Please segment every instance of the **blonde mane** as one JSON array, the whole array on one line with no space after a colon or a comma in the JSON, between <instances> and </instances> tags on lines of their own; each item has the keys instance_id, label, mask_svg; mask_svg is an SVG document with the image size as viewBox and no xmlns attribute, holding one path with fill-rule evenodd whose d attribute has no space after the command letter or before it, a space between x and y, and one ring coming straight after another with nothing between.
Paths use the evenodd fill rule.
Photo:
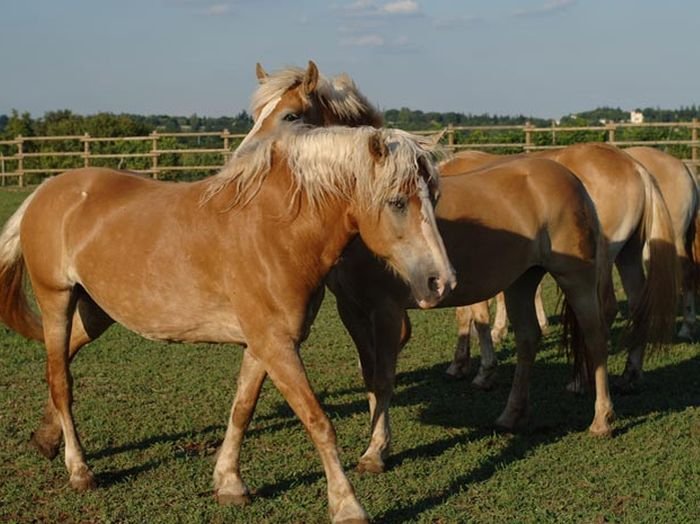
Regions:
<instances>
[{"instance_id":1,"label":"blonde mane","mask_svg":"<svg viewBox=\"0 0 700 524\"><path fill-rule=\"evenodd\" d=\"M320 74L315 92L322 107L334 117L333 124L353 126L366 125L381 127L383 123L383 118L381 114L367 99L359 90L353 81L348 75L344 73L330 79ZM268 75L265 80L251 96L251 114L256 115L271 101L281 96L290 89L301 83L305 77L306 70L298 67L288 67Z\"/></svg>"},{"instance_id":2,"label":"blonde mane","mask_svg":"<svg viewBox=\"0 0 700 524\"><path fill-rule=\"evenodd\" d=\"M252 142L239 149L219 173L208 179L202 199L202 205L231 184L235 186L234 193L225 210L247 205L259 191L271 167L272 149L283 154L293 178L293 194L289 196L291 204L302 191L311 206L318 209L330 198L353 200L362 207L368 209L377 208L390 199L402 193L417 191L421 177L433 185L437 184L438 177L433 158L434 148L432 142L400 130L365 127L354 128L342 127L316 128L299 125L280 130L276 133ZM387 154L379 164L369 151L369 139L375 134L386 146Z\"/></svg>"}]
</instances>

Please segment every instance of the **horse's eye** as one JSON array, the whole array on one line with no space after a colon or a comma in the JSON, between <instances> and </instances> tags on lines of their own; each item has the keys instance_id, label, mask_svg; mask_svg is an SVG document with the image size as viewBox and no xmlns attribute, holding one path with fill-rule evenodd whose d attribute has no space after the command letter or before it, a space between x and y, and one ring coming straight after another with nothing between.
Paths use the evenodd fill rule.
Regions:
<instances>
[{"instance_id":1,"label":"horse's eye","mask_svg":"<svg viewBox=\"0 0 700 524\"><path fill-rule=\"evenodd\" d=\"M283 118L284 121L291 122L295 121L300 119L300 115L296 113L287 113Z\"/></svg>"},{"instance_id":2,"label":"horse's eye","mask_svg":"<svg viewBox=\"0 0 700 524\"><path fill-rule=\"evenodd\" d=\"M407 203L407 199L404 197L397 197L388 201L388 205L389 205L396 211L403 211L406 209Z\"/></svg>"}]
</instances>

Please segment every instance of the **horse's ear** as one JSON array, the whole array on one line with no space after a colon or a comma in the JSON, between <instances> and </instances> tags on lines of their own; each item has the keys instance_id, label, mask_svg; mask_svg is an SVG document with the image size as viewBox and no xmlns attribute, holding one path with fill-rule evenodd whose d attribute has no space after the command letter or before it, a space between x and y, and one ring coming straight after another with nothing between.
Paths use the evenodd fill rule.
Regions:
<instances>
[{"instance_id":1,"label":"horse's ear","mask_svg":"<svg viewBox=\"0 0 700 524\"><path fill-rule=\"evenodd\" d=\"M375 162L380 164L384 162L389 153L388 148L380 131L377 131L372 133L369 137L368 141L368 145L369 151Z\"/></svg>"},{"instance_id":2,"label":"horse's ear","mask_svg":"<svg viewBox=\"0 0 700 524\"><path fill-rule=\"evenodd\" d=\"M268 78L268 74L267 73L264 69L262 65L258 62L257 64L256 62L256 76L260 85L266 82Z\"/></svg>"},{"instance_id":3,"label":"horse's ear","mask_svg":"<svg viewBox=\"0 0 700 524\"><path fill-rule=\"evenodd\" d=\"M319 76L318 68L314 62L310 60L306 72L303 82L304 91L307 95L315 91L318 82Z\"/></svg>"},{"instance_id":4,"label":"horse's ear","mask_svg":"<svg viewBox=\"0 0 700 524\"><path fill-rule=\"evenodd\" d=\"M442 130L436 133L431 135L427 135L426 138L427 139L429 144L433 146L438 146L438 145L440 141L446 133L447 132L447 128L443 128Z\"/></svg>"}]
</instances>

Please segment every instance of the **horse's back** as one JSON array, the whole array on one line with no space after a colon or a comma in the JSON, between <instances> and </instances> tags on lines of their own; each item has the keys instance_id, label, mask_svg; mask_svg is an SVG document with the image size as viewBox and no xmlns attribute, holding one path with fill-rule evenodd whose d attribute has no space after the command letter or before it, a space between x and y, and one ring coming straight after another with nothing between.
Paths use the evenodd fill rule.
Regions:
<instances>
[{"instance_id":1,"label":"horse's back","mask_svg":"<svg viewBox=\"0 0 700 524\"><path fill-rule=\"evenodd\" d=\"M574 267L591 268L599 246L599 226L594 206L581 181L568 168L548 159L525 157L503 162L460 175L442 179L442 196L435 211L449 255L459 275L457 290L446 299L445 305L459 305L484 299L507 287L529 267L540 266L552 271L564 271Z\"/></svg>"},{"instance_id":2,"label":"horse's back","mask_svg":"<svg viewBox=\"0 0 700 524\"><path fill-rule=\"evenodd\" d=\"M684 163L679 159L655 148L642 146L625 149L624 151L642 164L655 179L669 211L677 235L683 235L695 218L698 202L697 186L694 178Z\"/></svg>"}]
</instances>

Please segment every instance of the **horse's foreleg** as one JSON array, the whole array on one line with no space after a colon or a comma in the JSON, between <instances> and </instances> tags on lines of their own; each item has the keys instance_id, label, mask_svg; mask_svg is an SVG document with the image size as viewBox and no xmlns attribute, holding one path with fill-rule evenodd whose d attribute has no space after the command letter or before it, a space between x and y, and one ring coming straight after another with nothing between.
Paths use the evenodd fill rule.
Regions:
<instances>
[{"instance_id":1,"label":"horse's foreleg","mask_svg":"<svg viewBox=\"0 0 700 524\"><path fill-rule=\"evenodd\" d=\"M475 329L478 335L480 350L480 365L477 374L471 383L476 387L483 390L487 390L492 388L495 382L497 367L497 362L490 330L490 315L488 303L485 301L471 306L474 316L474 323Z\"/></svg>"},{"instance_id":2,"label":"horse's foreleg","mask_svg":"<svg viewBox=\"0 0 700 524\"><path fill-rule=\"evenodd\" d=\"M369 446L360 459L357 469L363 472L380 473L385 469L385 460L389 453L391 442L391 432L389 410L391 398L393 394L397 359L401 342L408 342L402 339L403 333L404 309L392 306L374 311L370 318L373 337L373 343L369 348L374 357L374 372L368 385L368 395L370 407L371 427L371 437Z\"/></svg>"},{"instance_id":3,"label":"horse's foreleg","mask_svg":"<svg viewBox=\"0 0 700 524\"><path fill-rule=\"evenodd\" d=\"M495 296L495 313L493 326L491 332L491 337L494 344L500 344L506 336L508 327L508 319L505 301L505 296L502 291Z\"/></svg>"},{"instance_id":4,"label":"horse's foreleg","mask_svg":"<svg viewBox=\"0 0 700 524\"><path fill-rule=\"evenodd\" d=\"M240 474L240 452L244 435L254 412L266 374L265 368L249 351L245 351L239 374L237 388L224 440L219 451L214 471L214 487L218 503L225 505L229 504L242 505L249 502L249 491Z\"/></svg>"},{"instance_id":5,"label":"horse's foreleg","mask_svg":"<svg viewBox=\"0 0 700 524\"><path fill-rule=\"evenodd\" d=\"M52 406L60 423L65 443L65 463L70 476L70 485L79 492L96 486L94 477L86 463L83 450L75 426L72 411L72 379L69 368L70 336L71 318L74 311L74 301L69 290L59 291L42 289L38 286L33 286L42 314L45 342L47 353L47 377Z\"/></svg>"},{"instance_id":6,"label":"horse's foreleg","mask_svg":"<svg viewBox=\"0 0 700 524\"><path fill-rule=\"evenodd\" d=\"M470 368L470 336L473 318L473 312L470 306L463 306L455 309L458 331L458 337L453 358L446 371L447 374L455 378L463 378L467 376Z\"/></svg>"},{"instance_id":7,"label":"horse's foreleg","mask_svg":"<svg viewBox=\"0 0 700 524\"><path fill-rule=\"evenodd\" d=\"M330 514L334 522L368 522L367 515L355 496L354 490L345 475L338 456L335 431L330 421L322 409L309 383L305 370L295 346L291 340L286 342L278 339L265 341L252 341L248 349L264 366L271 379L305 427L320 455L328 483L328 497Z\"/></svg>"},{"instance_id":8,"label":"horse's foreleg","mask_svg":"<svg viewBox=\"0 0 700 524\"><path fill-rule=\"evenodd\" d=\"M506 407L496 421L497 426L509 431L513 431L521 428L527 424L529 416L529 388L531 371L535 358L537 346L541 335L539 329L534 304L534 295L536 287L541 279L542 274L540 270L531 269L512 284L505 292L506 303L515 335L517 354L517 358L514 376Z\"/></svg>"}]
</instances>

